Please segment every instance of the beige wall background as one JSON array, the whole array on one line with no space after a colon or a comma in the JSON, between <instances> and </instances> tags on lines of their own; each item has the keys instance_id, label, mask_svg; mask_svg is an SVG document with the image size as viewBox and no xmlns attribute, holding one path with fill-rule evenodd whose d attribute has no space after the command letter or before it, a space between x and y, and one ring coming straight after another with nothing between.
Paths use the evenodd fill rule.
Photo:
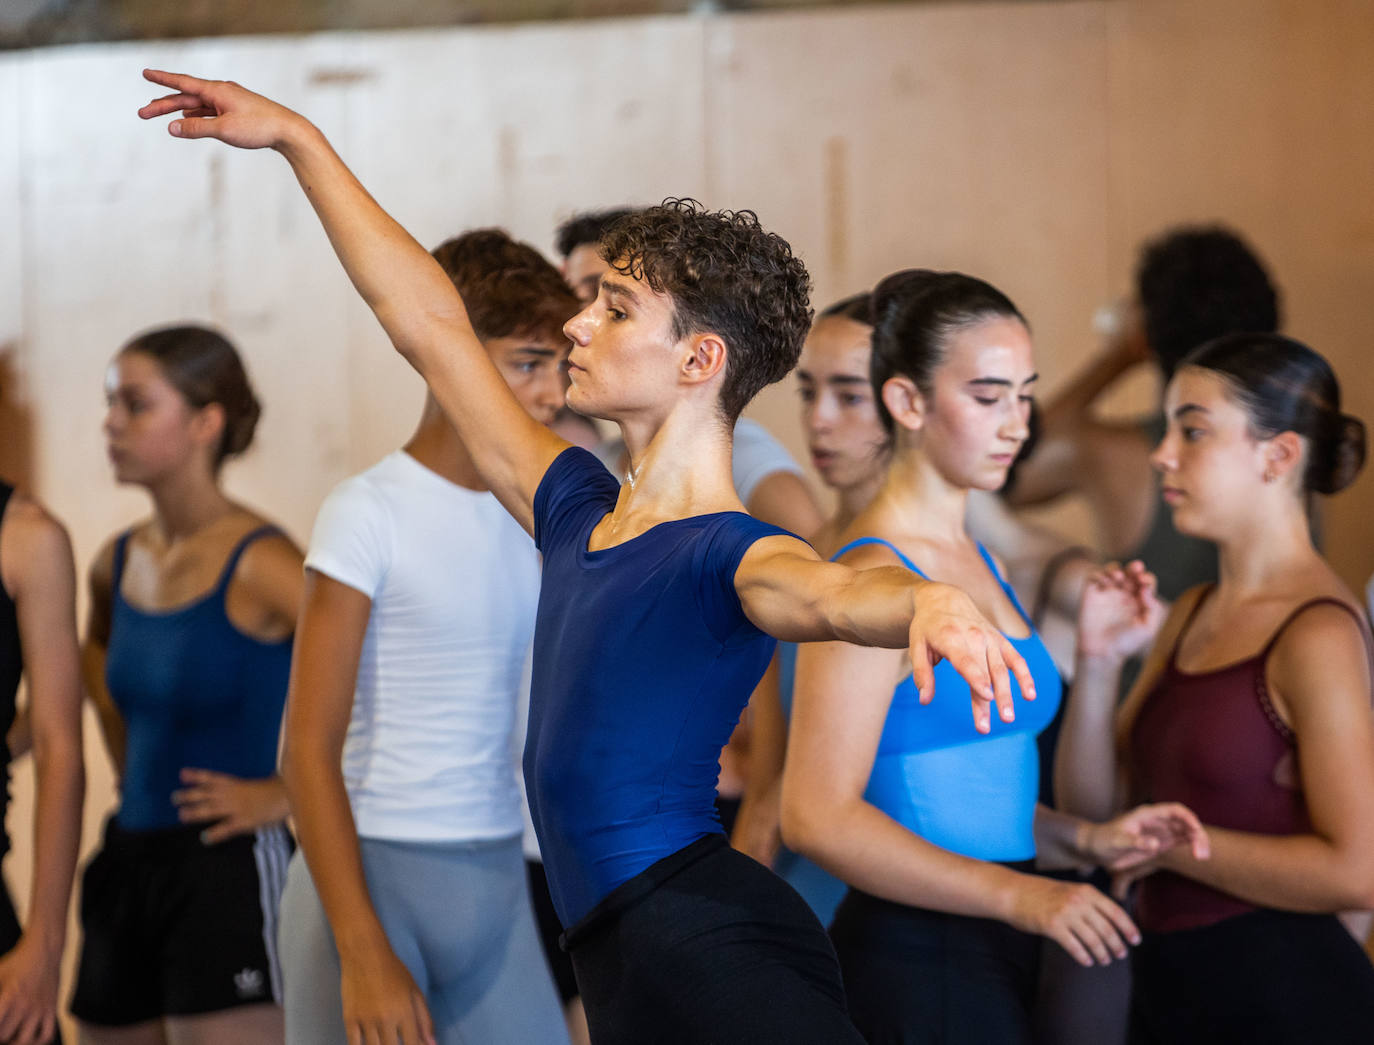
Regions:
<instances>
[{"instance_id":1,"label":"beige wall background","mask_svg":"<svg viewBox=\"0 0 1374 1045\"><path fill-rule=\"evenodd\" d=\"M266 408L256 448L226 473L232 491L278 518L303 543L320 500L336 482L380 457L406 436L420 405L421 383L390 350L347 284L285 166L277 157L173 140L133 114L153 93L137 74L147 64L236 79L305 111L321 125L381 201L427 245L469 226L495 224L548 249L555 223L577 209L692 194L717 207L752 207L808 261L819 306L900 267L919 265L971 270L1005 288L1033 321L1045 388L1051 389L1092 352L1091 312L1127 290L1134 249L1142 238L1176 222L1222 220L1245 230L1284 287L1288 330L1326 352L1344 381L1349 410L1374 420L1369 343L1374 324L1374 64L1374 23L1366 0L1082 0L1078 2L925 4L822 12L663 18L494 29L440 30L86 47L0 55L0 338L15 374L5 395L33 420L27 469L37 490L69 524L82 570L105 537L147 509L141 495L112 485L100 437L102 368L135 330L176 320L212 321L230 332L246 355ZM1368 476L1328 506L1328 552L1351 584L1374 572L1374 480ZM751 411L802 456L791 386L769 389ZM86 838L92 844L115 793L92 726ZM27 893L29 778L19 769L11 827L21 844L8 869L19 900ZM1149 381L1138 380L1117 398L1124 409L1149 401ZM1084 517L1071 511L1056 518L1081 530Z\"/></svg>"}]
</instances>

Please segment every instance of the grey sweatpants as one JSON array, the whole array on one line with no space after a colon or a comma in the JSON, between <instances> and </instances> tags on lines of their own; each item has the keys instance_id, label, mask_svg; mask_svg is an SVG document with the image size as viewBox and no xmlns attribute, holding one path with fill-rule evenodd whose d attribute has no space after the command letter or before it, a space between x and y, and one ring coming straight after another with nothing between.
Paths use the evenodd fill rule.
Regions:
<instances>
[{"instance_id":1,"label":"grey sweatpants","mask_svg":"<svg viewBox=\"0 0 1374 1045\"><path fill-rule=\"evenodd\" d=\"M463 843L418 843L360 839L364 872L372 902L393 949L426 996L440 1045L568 1045L566 1025L538 939L529 902L519 837L493 842ZM287 1045L346 1045L340 994L340 965L332 934L302 854L298 851L291 863L281 904L279 934L283 971Z\"/></svg>"}]
</instances>

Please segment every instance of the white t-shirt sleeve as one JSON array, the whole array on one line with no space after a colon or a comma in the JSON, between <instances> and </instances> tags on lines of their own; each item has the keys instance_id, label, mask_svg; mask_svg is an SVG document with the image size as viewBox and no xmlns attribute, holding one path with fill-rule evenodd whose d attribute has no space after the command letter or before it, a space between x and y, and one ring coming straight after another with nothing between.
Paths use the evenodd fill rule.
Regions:
<instances>
[{"instance_id":1,"label":"white t-shirt sleeve","mask_svg":"<svg viewBox=\"0 0 1374 1045\"><path fill-rule=\"evenodd\" d=\"M735 427L732 469L733 480L737 494L746 507L759 484L770 475L781 472L803 475L802 469L777 439L757 422L742 417Z\"/></svg>"},{"instance_id":2,"label":"white t-shirt sleeve","mask_svg":"<svg viewBox=\"0 0 1374 1045\"><path fill-rule=\"evenodd\" d=\"M358 476L341 483L326 499L317 515L305 563L306 569L313 569L374 599L379 591L391 565L393 548L393 532L389 510L383 498L364 477Z\"/></svg>"}]
</instances>

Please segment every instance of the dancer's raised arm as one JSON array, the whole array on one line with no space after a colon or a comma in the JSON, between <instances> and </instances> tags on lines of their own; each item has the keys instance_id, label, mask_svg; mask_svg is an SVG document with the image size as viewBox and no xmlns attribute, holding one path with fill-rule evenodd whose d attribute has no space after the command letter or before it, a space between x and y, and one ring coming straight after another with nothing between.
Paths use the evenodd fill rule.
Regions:
<instances>
[{"instance_id":1,"label":"dancer's raised arm","mask_svg":"<svg viewBox=\"0 0 1374 1045\"><path fill-rule=\"evenodd\" d=\"M473 331L459 293L427 251L379 206L330 146L323 134L301 115L233 83L145 69L144 78L178 92L155 100L138 111L144 120L179 112L168 128L175 137L212 138L243 149L273 148L289 162L351 281L377 317L397 350L420 372L469 449L486 484L525 529L532 529L532 502L536 488L549 464L568 444L529 416L514 398Z\"/></svg>"}]
</instances>

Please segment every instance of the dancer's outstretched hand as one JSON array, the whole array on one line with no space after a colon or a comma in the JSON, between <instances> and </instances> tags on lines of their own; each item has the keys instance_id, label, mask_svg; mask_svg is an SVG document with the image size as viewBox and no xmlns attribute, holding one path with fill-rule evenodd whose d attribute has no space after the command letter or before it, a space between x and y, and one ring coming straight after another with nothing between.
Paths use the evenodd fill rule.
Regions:
<instances>
[{"instance_id":1,"label":"dancer's outstretched hand","mask_svg":"<svg viewBox=\"0 0 1374 1045\"><path fill-rule=\"evenodd\" d=\"M1112 872L1122 872L1141 866L1180 846L1187 847L1194 859L1203 860L1210 858L1210 841L1204 826L1193 812L1182 804L1170 802L1139 806L1107 822L1089 825L1083 847L1094 862Z\"/></svg>"},{"instance_id":2,"label":"dancer's outstretched hand","mask_svg":"<svg viewBox=\"0 0 1374 1045\"><path fill-rule=\"evenodd\" d=\"M935 694L934 667L943 658L970 684L975 728L984 734L990 731L991 706L995 703L1002 721L1011 723L1015 716L1010 678L1015 675L1024 699L1035 699L1034 681L1024 660L1002 633L983 616L966 593L951 585L929 582L921 587L910 627L910 654L914 679L922 703L928 703Z\"/></svg>"},{"instance_id":3,"label":"dancer's outstretched hand","mask_svg":"<svg viewBox=\"0 0 1374 1045\"><path fill-rule=\"evenodd\" d=\"M1113 562L1105 565L1087 583L1080 606L1077 636L1079 656L1122 660L1140 653L1152 643L1167 613L1167 609L1157 596L1155 576L1138 560L1123 566Z\"/></svg>"},{"instance_id":4,"label":"dancer's outstretched hand","mask_svg":"<svg viewBox=\"0 0 1374 1045\"><path fill-rule=\"evenodd\" d=\"M175 73L146 69L143 73L145 79L178 92L152 101L138 111L142 119L151 119L181 111L182 117L171 122L167 128L173 136L185 138L213 138L241 149L278 148L286 142L291 131L307 122L300 115L231 81L212 81Z\"/></svg>"}]
</instances>

